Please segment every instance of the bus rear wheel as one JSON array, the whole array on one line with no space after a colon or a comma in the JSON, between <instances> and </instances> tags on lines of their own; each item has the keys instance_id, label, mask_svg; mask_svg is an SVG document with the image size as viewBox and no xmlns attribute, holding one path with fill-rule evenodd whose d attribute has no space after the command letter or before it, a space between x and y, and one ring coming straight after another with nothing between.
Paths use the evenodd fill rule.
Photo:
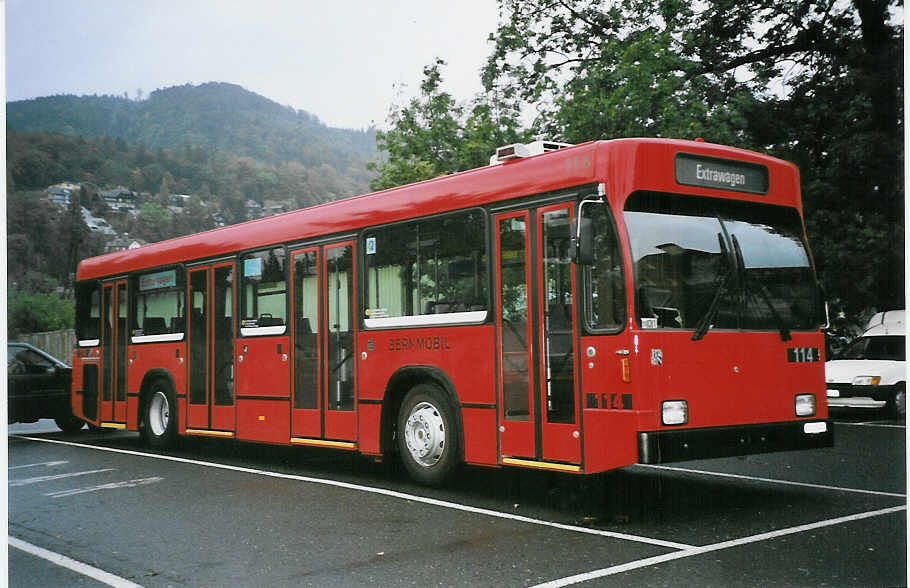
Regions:
<instances>
[{"instance_id":1,"label":"bus rear wheel","mask_svg":"<svg viewBox=\"0 0 910 588\"><path fill-rule=\"evenodd\" d=\"M409 475L417 482L433 486L441 485L453 474L458 464L458 446L459 432L453 410L444 392L437 386L424 383L413 387L406 396L399 412L397 427L397 441L402 462Z\"/></svg>"},{"instance_id":2,"label":"bus rear wheel","mask_svg":"<svg viewBox=\"0 0 910 588\"><path fill-rule=\"evenodd\" d=\"M73 434L81 430L85 426L85 422L71 413L59 416L54 419L58 427L66 434Z\"/></svg>"},{"instance_id":3,"label":"bus rear wheel","mask_svg":"<svg viewBox=\"0 0 910 588\"><path fill-rule=\"evenodd\" d=\"M153 448L162 448L171 445L175 440L177 433L177 407L173 390L169 383L160 379L152 382L145 406L143 434L148 445Z\"/></svg>"}]
</instances>

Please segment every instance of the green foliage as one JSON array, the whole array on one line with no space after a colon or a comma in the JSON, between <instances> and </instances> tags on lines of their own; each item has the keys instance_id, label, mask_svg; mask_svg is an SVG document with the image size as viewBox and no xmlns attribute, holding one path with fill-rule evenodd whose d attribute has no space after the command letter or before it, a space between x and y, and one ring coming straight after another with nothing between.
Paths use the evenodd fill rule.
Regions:
<instances>
[{"instance_id":1,"label":"green foliage","mask_svg":"<svg viewBox=\"0 0 910 588\"><path fill-rule=\"evenodd\" d=\"M358 131L328 128L311 115L282 106L231 84L205 84L159 90L140 102L109 96L56 96L7 104L7 188L8 272L9 288L23 301L29 296L50 297L60 286L69 292L79 259L103 253L105 237L89 231L82 217L82 206L109 221L121 234L150 242L215 228L217 213L227 224L247 220L246 201L277 200L299 208L366 192L371 175L365 163L376 154L373 129ZM119 185L138 193L141 206L137 216L109 211L97 191ZM83 184L81 193L72 195L70 207L64 211L48 203L42 191L49 185L64 181ZM26 316L21 309L18 329L31 330L53 323L48 316ZM194 194L181 213L170 210L169 194ZM55 307L48 303L41 307L52 315Z\"/></svg>"},{"instance_id":2,"label":"green foliage","mask_svg":"<svg viewBox=\"0 0 910 588\"><path fill-rule=\"evenodd\" d=\"M153 148L183 149L191 154L186 158L201 164L214 150L248 156L276 165L289 161L298 161L311 168L327 163L340 173L353 164L361 164L375 156L375 141L372 129L362 130L336 129L327 127L311 114L283 106L236 85L212 82L195 86L189 84L154 91L143 101L132 101L124 97L63 95L7 103L7 131L48 132L90 137L107 135L115 148L114 138L133 143L143 143ZM137 164L142 167L148 163L144 160Z\"/></svg>"},{"instance_id":3,"label":"green foliage","mask_svg":"<svg viewBox=\"0 0 910 588\"><path fill-rule=\"evenodd\" d=\"M857 314L863 309L904 307L902 25L889 22L889 11L902 5L894 0L856 0L849 2L786 0L721 0L695 4L678 0L622 0L606 6L597 0L500 0L500 24L491 38L494 46L482 76L488 91L533 105L539 114L534 123L535 132L571 142L631 136L703 137L710 141L768 152L795 162L801 167L807 230L820 276L830 297L842 300L848 313Z\"/></svg>"},{"instance_id":4,"label":"green foliage","mask_svg":"<svg viewBox=\"0 0 910 588\"><path fill-rule=\"evenodd\" d=\"M486 165L496 146L519 141L528 135L520 129L516 111L510 110L501 102L478 96L471 105L459 104L450 94L442 90L442 69L447 63L438 58L433 64L425 67L419 95L402 107L393 107L388 118L390 130L376 132L377 147L386 154L382 160L371 162L368 168L380 173L369 185L375 191Z\"/></svg>"},{"instance_id":5,"label":"green foliage","mask_svg":"<svg viewBox=\"0 0 910 588\"><path fill-rule=\"evenodd\" d=\"M74 327L75 313L75 304L73 298L62 296L56 293L33 293L18 291L10 291L8 299L8 331L11 339L21 333L30 333L60 330Z\"/></svg>"}]
</instances>

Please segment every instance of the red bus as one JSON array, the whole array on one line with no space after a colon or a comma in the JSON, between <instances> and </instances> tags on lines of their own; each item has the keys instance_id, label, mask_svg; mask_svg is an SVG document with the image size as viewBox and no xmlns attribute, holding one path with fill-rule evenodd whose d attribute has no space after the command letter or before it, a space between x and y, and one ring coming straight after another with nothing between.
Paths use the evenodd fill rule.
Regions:
<instances>
[{"instance_id":1,"label":"red bus","mask_svg":"<svg viewBox=\"0 0 910 588\"><path fill-rule=\"evenodd\" d=\"M334 448L381 458L397 454L415 480L439 484L461 464L524 467L575 473L594 473L635 464L832 446L823 372L824 306L805 235L798 172L794 165L757 153L697 141L626 139L571 145L541 142L499 148L490 166L84 260L77 272L77 344L73 358L72 412L95 426L138 431L151 446L166 446L178 436L220 437L254 442Z\"/></svg>"}]
</instances>

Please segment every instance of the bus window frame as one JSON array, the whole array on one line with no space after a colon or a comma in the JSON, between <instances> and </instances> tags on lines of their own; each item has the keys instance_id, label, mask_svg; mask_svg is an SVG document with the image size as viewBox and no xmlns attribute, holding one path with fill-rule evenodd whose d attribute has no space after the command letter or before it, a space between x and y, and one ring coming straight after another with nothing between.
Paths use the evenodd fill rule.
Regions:
<instances>
[{"instance_id":1,"label":"bus window frame","mask_svg":"<svg viewBox=\"0 0 910 588\"><path fill-rule=\"evenodd\" d=\"M87 339L78 339L79 329L75 329L77 337L77 346L80 348L89 348L101 346L101 335L100 330L102 322L101 310L102 280L94 280L86 280L78 283L76 287L77 310L75 318L78 324L83 321L79 321L78 304L79 297L78 290L80 286L85 286L92 285L94 290L98 296L98 328L99 330L97 338Z\"/></svg>"},{"instance_id":2,"label":"bus window frame","mask_svg":"<svg viewBox=\"0 0 910 588\"><path fill-rule=\"evenodd\" d=\"M128 295L129 305L128 309L129 339L129 344L139 344L169 342L179 342L184 340L186 336L187 301L186 296L186 268L183 263L173 265L157 267L131 272L125 277L128 281ZM178 333L171 333L147 335L133 335L132 321L136 319L138 327L138 300L141 292L138 284L140 276L163 272L174 270L176 286L159 289L163 291L174 290L183 295L183 315L184 323L183 330ZM145 290L149 292L153 290Z\"/></svg>"},{"instance_id":3,"label":"bus window frame","mask_svg":"<svg viewBox=\"0 0 910 588\"><path fill-rule=\"evenodd\" d=\"M628 286L628 276L632 274L627 264L631 258L631 254L628 255L622 241L617 222L617 216L609 198L605 194L601 204L606 207L608 219L611 226L622 269L622 274L620 278L623 298L622 305L622 315L617 326L610 328L593 328L588 321L588 312L593 302L593 294L590 287L590 277L587 271L594 266L583 265L573 262L578 273L577 280L576 297L580 299L579 309L580 319L585 334L594 335L615 335L623 332L628 324L630 292ZM588 196L581 195L577 201L576 214L576 223L581 221L581 205Z\"/></svg>"},{"instance_id":4,"label":"bus window frame","mask_svg":"<svg viewBox=\"0 0 910 588\"><path fill-rule=\"evenodd\" d=\"M236 256L236 260L238 279L237 290L237 316L233 318L238 327L235 332L237 337L244 337L286 336L290 333L289 326L290 298L292 294L292 285L290 281L290 264L292 248L286 243L279 243L268 246L239 252ZM284 311L283 324L275 326L254 326L247 327L243 326L246 312L246 277L244 273L244 261L249 256L274 250L281 249L284 253L283 257L284 293Z\"/></svg>"},{"instance_id":5,"label":"bus window frame","mask_svg":"<svg viewBox=\"0 0 910 588\"><path fill-rule=\"evenodd\" d=\"M368 226L357 234L357 253L362 256L358 273L360 280L358 288L358 298L360 302L359 314L362 330L402 329L427 327L446 326L481 325L490 321L495 317L490 290L493 286L491 260L491 212L485 207L474 206L466 208L413 217L403 220L381 225ZM477 266L484 266L486 290L484 297L485 309L478 311L464 311L433 314L420 314L391 317L369 318L365 312L369 309L368 272L371 266L366 250L366 241L368 234L410 224L436 220L451 216L470 214L475 211L481 215L483 223L483 242L485 261Z\"/></svg>"}]
</instances>

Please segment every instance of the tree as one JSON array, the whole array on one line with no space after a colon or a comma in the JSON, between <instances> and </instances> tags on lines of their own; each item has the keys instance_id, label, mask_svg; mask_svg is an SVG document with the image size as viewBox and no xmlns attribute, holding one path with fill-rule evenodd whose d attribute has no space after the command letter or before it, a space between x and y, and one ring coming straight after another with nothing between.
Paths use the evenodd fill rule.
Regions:
<instances>
[{"instance_id":1,"label":"tree","mask_svg":"<svg viewBox=\"0 0 910 588\"><path fill-rule=\"evenodd\" d=\"M11 291L8 302L8 329L11 337L15 337L19 334L52 331L68 328L73 328L75 317L75 301L71 298L63 297L56 293L40 293L17 291Z\"/></svg>"},{"instance_id":2,"label":"tree","mask_svg":"<svg viewBox=\"0 0 910 588\"><path fill-rule=\"evenodd\" d=\"M458 103L452 95L442 90L442 69L447 63L437 58L434 63L425 67L419 95L403 107L393 107L388 118L390 130L376 132L377 145L385 154L385 160L371 162L367 167L380 173L369 185L374 191L486 165L496 146L517 141L526 135L520 131L518 114L503 103L483 96L476 98L470 107Z\"/></svg>"},{"instance_id":3,"label":"tree","mask_svg":"<svg viewBox=\"0 0 910 588\"><path fill-rule=\"evenodd\" d=\"M74 284L69 279L70 272L75 278L75 272L83 250L83 244L88 240L89 230L83 219L82 210L83 202L88 203L90 199L88 190L83 184L78 192L71 194L69 204L63 220L61 234L65 236L67 245L66 274L60 277L62 283L66 284L67 288L72 288Z\"/></svg>"},{"instance_id":4,"label":"tree","mask_svg":"<svg viewBox=\"0 0 910 588\"><path fill-rule=\"evenodd\" d=\"M889 10L900 5L896 0L816 0L717 0L703 4L676 0L623 0L607 7L594 0L500 0L501 18L483 76L486 89L511 95L537 108L536 130L571 142L636 135L694 137L768 152L796 162L802 170L807 229L822 280L831 296L844 300L850 314L865 308L903 306L903 196L902 25L890 21Z\"/></svg>"}]
</instances>

